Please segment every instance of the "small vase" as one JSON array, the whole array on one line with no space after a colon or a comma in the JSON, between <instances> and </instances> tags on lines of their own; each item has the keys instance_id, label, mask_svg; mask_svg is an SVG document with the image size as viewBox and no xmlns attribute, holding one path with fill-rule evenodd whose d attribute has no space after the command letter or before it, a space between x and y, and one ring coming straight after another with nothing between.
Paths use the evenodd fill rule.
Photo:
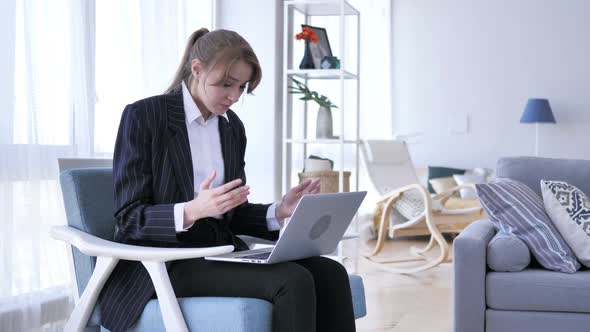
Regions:
<instances>
[{"instance_id":1,"label":"small vase","mask_svg":"<svg viewBox=\"0 0 590 332\"><path fill-rule=\"evenodd\" d=\"M305 46L304 55L299 66L299 69L315 69L315 67L309 44L309 41L305 40Z\"/></svg>"},{"instance_id":2,"label":"small vase","mask_svg":"<svg viewBox=\"0 0 590 332\"><path fill-rule=\"evenodd\" d=\"M316 127L316 138L334 138L333 133L332 116L330 108L324 106L320 106L317 116Z\"/></svg>"}]
</instances>

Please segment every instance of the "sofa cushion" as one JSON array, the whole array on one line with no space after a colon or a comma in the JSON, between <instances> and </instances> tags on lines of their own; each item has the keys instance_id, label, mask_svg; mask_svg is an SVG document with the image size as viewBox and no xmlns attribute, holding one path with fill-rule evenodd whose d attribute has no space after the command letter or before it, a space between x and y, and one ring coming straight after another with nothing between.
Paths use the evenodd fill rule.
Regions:
<instances>
[{"instance_id":1,"label":"sofa cushion","mask_svg":"<svg viewBox=\"0 0 590 332\"><path fill-rule=\"evenodd\" d=\"M526 244L522 240L515 236L499 230L489 243L487 249L487 263L489 268L494 271L503 272L516 272L524 270L531 262L530 252Z\"/></svg>"},{"instance_id":2,"label":"sofa cushion","mask_svg":"<svg viewBox=\"0 0 590 332\"><path fill-rule=\"evenodd\" d=\"M587 332L590 325L590 314L582 313L558 312L513 311L488 309L485 313L485 332L531 331L536 332Z\"/></svg>"},{"instance_id":3,"label":"sofa cushion","mask_svg":"<svg viewBox=\"0 0 590 332\"><path fill-rule=\"evenodd\" d=\"M438 178L451 177L455 174L463 174L467 171L464 169L459 169L446 167L430 166L428 168L428 180ZM435 193L434 189L430 183L428 183L428 189L430 193Z\"/></svg>"},{"instance_id":4,"label":"sofa cushion","mask_svg":"<svg viewBox=\"0 0 590 332\"><path fill-rule=\"evenodd\" d=\"M470 185L487 183L484 175L474 174L466 174L462 175L456 174L452 176L459 186L466 185ZM477 198L477 194L473 188L464 188L460 190L460 194L461 198Z\"/></svg>"},{"instance_id":5,"label":"sofa cushion","mask_svg":"<svg viewBox=\"0 0 590 332\"><path fill-rule=\"evenodd\" d=\"M486 276L486 300L487 306L493 309L506 310L575 312L590 313L590 271L585 269L574 274L566 274L540 269L527 269L520 272L489 272Z\"/></svg>"},{"instance_id":6,"label":"sofa cushion","mask_svg":"<svg viewBox=\"0 0 590 332\"><path fill-rule=\"evenodd\" d=\"M476 185L478 195L483 206L491 220L501 228L506 230L523 240L527 245L532 253L540 264L547 269L561 272L572 273L576 272L580 266L573 253L553 225L550 219L545 212L542 199L524 184L517 181L505 179L498 182L487 184L480 184Z\"/></svg>"},{"instance_id":7,"label":"sofa cushion","mask_svg":"<svg viewBox=\"0 0 590 332\"><path fill-rule=\"evenodd\" d=\"M445 177L443 178L436 178L428 180L429 185L431 186L436 194L439 194L453 188L453 187L457 186L457 182L452 178L454 177Z\"/></svg>"},{"instance_id":8,"label":"sofa cushion","mask_svg":"<svg viewBox=\"0 0 590 332\"><path fill-rule=\"evenodd\" d=\"M541 180L542 193L546 211L566 242L583 265L590 267L590 199L580 190L576 187L565 182L557 181L549 181Z\"/></svg>"}]
</instances>

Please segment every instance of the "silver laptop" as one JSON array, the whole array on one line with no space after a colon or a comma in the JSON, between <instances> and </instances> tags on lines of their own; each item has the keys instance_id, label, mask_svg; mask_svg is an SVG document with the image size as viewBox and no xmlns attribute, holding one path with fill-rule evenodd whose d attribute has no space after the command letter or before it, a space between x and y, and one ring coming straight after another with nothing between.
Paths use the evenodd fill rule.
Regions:
<instances>
[{"instance_id":1,"label":"silver laptop","mask_svg":"<svg viewBox=\"0 0 590 332\"><path fill-rule=\"evenodd\" d=\"M271 264L328 254L334 252L357 211L366 194L365 190L361 192L322 194L306 195L301 199L278 241L273 247L235 252L216 256L209 256L204 258L210 260L262 264Z\"/></svg>"}]
</instances>

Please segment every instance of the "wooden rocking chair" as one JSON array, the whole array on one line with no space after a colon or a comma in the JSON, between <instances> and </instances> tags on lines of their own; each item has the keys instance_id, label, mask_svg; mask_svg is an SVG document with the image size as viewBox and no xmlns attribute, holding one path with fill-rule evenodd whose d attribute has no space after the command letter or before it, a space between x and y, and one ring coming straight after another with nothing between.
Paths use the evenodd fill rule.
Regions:
<instances>
[{"instance_id":1,"label":"wooden rocking chair","mask_svg":"<svg viewBox=\"0 0 590 332\"><path fill-rule=\"evenodd\" d=\"M441 233L452 233L457 234L472 222L483 218L483 210L476 200L472 207L457 209L445 209L445 203L452 198L454 193L470 186L458 186L439 194L432 196L419 182L405 142L397 140L366 140L361 146L369 176L375 188L381 197L377 204L374 217L377 222L377 241L374 249L363 256L384 270L396 273L414 273L434 267L446 261L449 253L449 245ZM430 239L425 248L411 247L411 257L398 259L376 259L377 255L381 252L387 235L393 239L398 236L430 235ZM407 215L408 206L413 210L407 220L400 223L390 223L393 210L405 210ZM441 250L437 258L431 258L425 254L435 247L436 243ZM420 265L409 267L395 266L395 263L411 262L412 261L424 261Z\"/></svg>"}]
</instances>

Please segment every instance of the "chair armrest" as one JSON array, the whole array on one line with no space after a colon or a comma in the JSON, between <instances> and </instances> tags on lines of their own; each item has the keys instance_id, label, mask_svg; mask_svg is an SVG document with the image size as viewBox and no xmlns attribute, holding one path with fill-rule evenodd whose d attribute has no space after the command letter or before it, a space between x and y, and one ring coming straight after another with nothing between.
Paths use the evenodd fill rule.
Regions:
<instances>
[{"instance_id":1,"label":"chair armrest","mask_svg":"<svg viewBox=\"0 0 590 332\"><path fill-rule=\"evenodd\" d=\"M105 240L68 226L54 226L51 230L51 236L55 239L64 241L74 246L83 253L90 256L114 257L120 259L136 261L147 261L164 262L172 260L177 260L195 258L222 254L231 252L235 249L232 245L203 248L168 248L150 247L130 245Z\"/></svg>"},{"instance_id":2,"label":"chair armrest","mask_svg":"<svg viewBox=\"0 0 590 332\"><path fill-rule=\"evenodd\" d=\"M234 246L221 246L205 248L164 248L129 245L108 241L68 226L53 226L50 231L52 238L64 241L76 247L83 253L90 256L97 256L96 266L88 283L79 301L65 326L65 331L82 331L87 322L88 318L105 283L117 263L121 259L141 262L149 273L159 300L160 308L165 326L167 331L177 331L188 332L185 321L172 288L164 261L195 258L226 253L233 251Z\"/></svg>"},{"instance_id":3,"label":"chair armrest","mask_svg":"<svg viewBox=\"0 0 590 332\"><path fill-rule=\"evenodd\" d=\"M486 256L487 246L497 231L489 220L481 220L471 224L464 230L459 235L454 241L453 247L454 253L453 307L454 317L454 332L483 332L485 329L485 312L486 308L485 289L485 279L487 271Z\"/></svg>"}]
</instances>

